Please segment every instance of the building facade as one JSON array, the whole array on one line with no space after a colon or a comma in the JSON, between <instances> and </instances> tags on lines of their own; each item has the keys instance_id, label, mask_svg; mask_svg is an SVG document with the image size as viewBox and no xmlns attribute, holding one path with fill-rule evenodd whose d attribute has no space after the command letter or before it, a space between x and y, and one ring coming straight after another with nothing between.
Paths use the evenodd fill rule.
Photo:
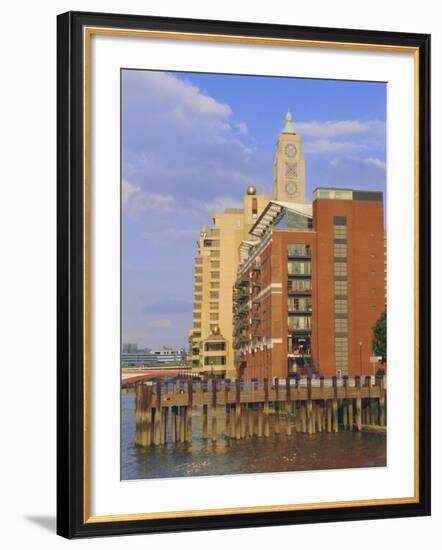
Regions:
<instances>
[{"instance_id":1,"label":"building facade","mask_svg":"<svg viewBox=\"0 0 442 550\"><path fill-rule=\"evenodd\" d=\"M382 193L343 189L316 188L311 204L306 198L305 164L301 137L296 132L289 111L283 129L276 141L273 169L273 196L257 195L254 187L249 186L240 209L228 209L214 216L211 228L202 227L198 243L198 253L194 260L194 286L193 325L189 335L189 355L192 368L196 374L246 378L285 377L295 373L308 374L317 373L325 376L372 373L372 327L383 311L386 298L386 267Z\"/></svg>"},{"instance_id":2,"label":"building facade","mask_svg":"<svg viewBox=\"0 0 442 550\"><path fill-rule=\"evenodd\" d=\"M372 328L385 307L383 193L341 189L317 188L314 193L312 205L271 201L250 231L260 240L249 250L248 256L240 266L235 287L234 326L237 372L242 378L286 377L294 374L343 375L358 375L373 374L372 351Z\"/></svg>"},{"instance_id":3,"label":"building facade","mask_svg":"<svg viewBox=\"0 0 442 550\"><path fill-rule=\"evenodd\" d=\"M232 289L235 282L239 263L239 246L244 239L257 239L249 235L249 231L270 199L268 195L257 195L254 186L249 186L243 200L243 208L229 208L214 216L212 226L209 230L203 224L198 243L198 253L194 260L194 282L193 325L189 335L189 351L191 368L197 374L235 377L236 371L234 362L232 310L233 306Z\"/></svg>"},{"instance_id":4,"label":"building facade","mask_svg":"<svg viewBox=\"0 0 442 550\"><path fill-rule=\"evenodd\" d=\"M184 349L176 350L165 347L159 350L139 350L136 344L124 344L121 356L121 367L134 366L140 366L144 365L148 366L153 365L184 365L186 362L186 352Z\"/></svg>"}]
</instances>

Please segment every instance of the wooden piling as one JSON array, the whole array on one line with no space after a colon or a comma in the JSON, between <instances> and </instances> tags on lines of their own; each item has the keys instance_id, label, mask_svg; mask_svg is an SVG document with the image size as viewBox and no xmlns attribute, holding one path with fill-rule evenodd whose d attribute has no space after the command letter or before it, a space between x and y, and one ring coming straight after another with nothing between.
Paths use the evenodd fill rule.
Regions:
<instances>
[{"instance_id":1,"label":"wooden piling","mask_svg":"<svg viewBox=\"0 0 442 550\"><path fill-rule=\"evenodd\" d=\"M211 382L212 388L212 428L211 433L212 441L215 442L217 441L217 418L216 414L217 404L217 383L216 378L212 378Z\"/></svg>"},{"instance_id":2,"label":"wooden piling","mask_svg":"<svg viewBox=\"0 0 442 550\"><path fill-rule=\"evenodd\" d=\"M207 440L208 436L208 405L204 403L203 408L202 427L202 438Z\"/></svg>"},{"instance_id":3,"label":"wooden piling","mask_svg":"<svg viewBox=\"0 0 442 550\"><path fill-rule=\"evenodd\" d=\"M281 434L280 433L280 409L279 388L279 378L275 378L275 391L274 412L274 433L277 435Z\"/></svg>"},{"instance_id":4,"label":"wooden piling","mask_svg":"<svg viewBox=\"0 0 442 550\"><path fill-rule=\"evenodd\" d=\"M192 418L193 396L193 384L190 378L187 382L187 386L188 400L187 411L186 434L186 441L191 443L192 439Z\"/></svg>"},{"instance_id":5,"label":"wooden piling","mask_svg":"<svg viewBox=\"0 0 442 550\"><path fill-rule=\"evenodd\" d=\"M230 437L231 409L229 403L228 405L228 400L230 385L230 380L226 379L224 382L224 386L225 406L225 437Z\"/></svg>"},{"instance_id":6,"label":"wooden piling","mask_svg":"<svg viewBox=\"0 0 442 550\"><path fill-rule=\"evenodd\" d=\"M241 413L240 418L240 435L242 439L246 439L246 404L242 403L240 406Z\"/></svg>"},{"instance_id":7,"label":"wooden piling","mask_svg":"<svg viewBox=\"0 0 442 550\"><path fill-rule=\"evenodd\" d=\"M179 416L179 437L180 443L184 443L185 441L185 408L184 406L180 406L179 408L178 406Z\"/></svg>"},{"instance_id":8,"label":"wooden piling","mask_svg":"<svg viewBox=\"0 0 442 550\"><path fill-rule=\"evenodd\" d=\"M171 439L173 444L176 444L178 440L177 433L177 408L178 407L175 406L171 407Z\"/></svg>"},{"instance_id":9,"label":"wooden piling","mask_svg":"<svg viewBox=\"0 0 442 550\"><path fill-rule=\"evenodd\" d=\"M234 407L235 414L235 439L241 439L241 403L240 399L241 391L241 383L240 379L235 379L235 409Z\"/></svg>"},{"instance_id":10,"label":"wooden piling","mask_svg":"<svg viewBox=\"0 0 442 550\"><path fill-rule=\"evenodd\" d=\"M263 409L264 417L264 435L265 437L269 437L270 433L269 418L269 382L268 378L264 378L264 411Z\"/></svg>"},{"instance_id":11,"label":"wooden piling","mask_svg":"<svg viewBox=\"0 0 442 550\"><path fill-rule=\"evenodd\" d=\"M140 399L139 403L140 417L140 423L139 430L140 428L139 443L142 446L150 446L151 442L152 403L152 388L150 385L142 384L140 388Z\"/></svg>"},{"instance_id":12,"label":"wooden piling","mask_svg":"<svg viewBox=\"0 0 442 550\"><path fill-rule=\"evenodd\" d=\"M322 401L318 401L320 402L315 403L316 411L316 430L319 434L323 431L322 429L323 419L323 414Z\"/></svg>"},{"instance_id":13,"label":"wooden piling","mask_svg":"<svg viewBox=\"0 0 442 550\"><path fill-rule=\"evenodd\" d=\"M385 395L385 382L383 377L381 377L380 382L380 388L379 409L380 409L379 414L379 423L382 427L386 425L386 416Z\"/></svg>"},{"instance_id":14,"label":"wooden piling","mask_svg":"<svg viewBox=\"0 0 442 550\"><path fill-rule=\"evenodd\" d=\"M352 430L353 430L354 420L353 401L353 399L350 399L348 405L348 419L349 429Z\"/></svg>"},{"instance_id":15,"label":"wooden piling","mask_svg":"<svg viewBox=\"0 0 442 550\"><path fill-rule=\"evenodd\" d=\"M331 399L327 399L327 432L330 433L332 432L332 408Z\"/></svg>"},{"instance_id":16,"label":"wooden piling","mask_svg":"<svg viewBox=\"0 0 442 550\"><path fill-rule=\"evenodd\" d=\"M307 421L306 406L306 402L301 400L300 405L300 412L301 430L302 434L307 432Z\"/></svg>"},{"instance_id":17,"label":"wooden piling","mask_svg":"<svg viewBox=\"0 0 442 550\"><path fill-rule=\"evenodd\" d=\"M258 403L257 410L257 433L258 437L262 437L263 435L263 405L262 403Z\"/></svg>"},{"instance_id":18,"label":"wooden piling","mask_svg":"<svg viewBox=\"0 0 442 550\"><path fill-rule=\"evenodd\" d=\"M342 417L343 428L344 430L348 430L349 425L348 414L348 405L347 400L344 400L343 402Z\"/></svg>"},{"instance_id":19,"label":"wooden piling","mask_svg":"<svg viewBox=\"0 0 442 550\"><path fill-rule=\"evenodd\" d=\"M286 434L287 436L291 436L292 426L291 427L292 417L292 407L290 385L290 380L287 376L286 381Z\"/></svg>"},{"instance_id":20,"label":"wooden piling","mask_svg":"<svg viewBox=\"0 0 442 550\"><path fill-rule=\"evenodd\" d=\"M154 445L160 445L161 443L161 386L161 382L156 382L156 395L155 401L156 405L155 407L154 428Z\"/></svg>"},{"instance_id":21,"label":"wooden piling","mask_svg":"<svg viewBox=\"0 0 442 550\"><path fill-rule=\"evenodd\" d=\"M162 423L161 440L161 444L164 445L167 443L168 427L168 416L169 407L163 407L162 410Z\"/></svg>"},{"instance_id":22,"label":"wooden piling","mask_svg":"<svg viewBox=\"0 0 442 550\"><path fill-rule=\"evenodd\" d=\"M327 402L326 400L322 400L321 405L322 413L321 411L322 426L322 430L324 433L327 429ZM324 389L324 378L322 375L320 379L319 386L323 392Z\"/></svg>"}]
</instances>

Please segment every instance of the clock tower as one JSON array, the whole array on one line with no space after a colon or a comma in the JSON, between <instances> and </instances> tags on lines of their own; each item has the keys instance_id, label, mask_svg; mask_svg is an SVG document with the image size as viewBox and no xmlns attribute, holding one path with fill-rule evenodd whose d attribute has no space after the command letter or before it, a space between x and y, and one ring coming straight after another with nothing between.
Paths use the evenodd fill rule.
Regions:
<instances>
[{"instance_id":1,"label":"clock tower","mask_svg":"<svg viewBox=\"0 0 442 550\"><path fill-rule=\"evenodd\" d=\"M286 202L292 202L305 203L305 166L301 140L300 136L295 132L290 111L288 111L285 117L285 127L277 139L276 146L276 151L274 160L273 191L275 200Z\"/></svg>"}]
</instances>

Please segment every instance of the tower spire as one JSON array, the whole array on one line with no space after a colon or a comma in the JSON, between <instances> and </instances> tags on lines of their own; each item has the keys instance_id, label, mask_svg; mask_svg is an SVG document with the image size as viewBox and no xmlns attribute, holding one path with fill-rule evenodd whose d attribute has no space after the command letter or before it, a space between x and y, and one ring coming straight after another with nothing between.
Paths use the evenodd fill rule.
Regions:
<instances>
[{"instance_id":1,"label":"tower spire","mask_svg":"<svg viewBox=\"0 0 442 550\"><path fill-rule=\"evenodd\" d=\"M285 126L282 133L287 134L294 134L296 133L292 122L292 116L289 108L285 116L285 122L286 120Z\"/></svg>"}]
</instances>

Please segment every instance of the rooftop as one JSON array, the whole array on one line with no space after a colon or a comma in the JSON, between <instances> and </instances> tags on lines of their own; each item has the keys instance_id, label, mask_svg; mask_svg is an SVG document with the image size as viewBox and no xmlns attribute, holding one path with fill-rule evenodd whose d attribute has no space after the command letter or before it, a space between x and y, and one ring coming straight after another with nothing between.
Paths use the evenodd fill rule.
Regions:
<instances>
[{"instance_id":1,"label":"rooftop","mask_svg":"<svg viewBox=\"0 0 442 550\"><path fill-rule=\"evenodd\" d=\"M261 238L268 228L275 223L284 210L305 218L312 219L312 205L307 203L299 203L276 201L270 201L257 220L251 229L250 234Z\"/></svg>"},{"instance_id":2,"label":"rooftop","mask_svg":"<svg viewBox=\"0 0 442 550\"><path fill-rule=\"evenodd\" d=\"M378 191L372 191L326 187L317 187L313 193L313 200L320 199L349 200L376 202L383 202L383 193Z\"/></svg>"}]
</instances>

